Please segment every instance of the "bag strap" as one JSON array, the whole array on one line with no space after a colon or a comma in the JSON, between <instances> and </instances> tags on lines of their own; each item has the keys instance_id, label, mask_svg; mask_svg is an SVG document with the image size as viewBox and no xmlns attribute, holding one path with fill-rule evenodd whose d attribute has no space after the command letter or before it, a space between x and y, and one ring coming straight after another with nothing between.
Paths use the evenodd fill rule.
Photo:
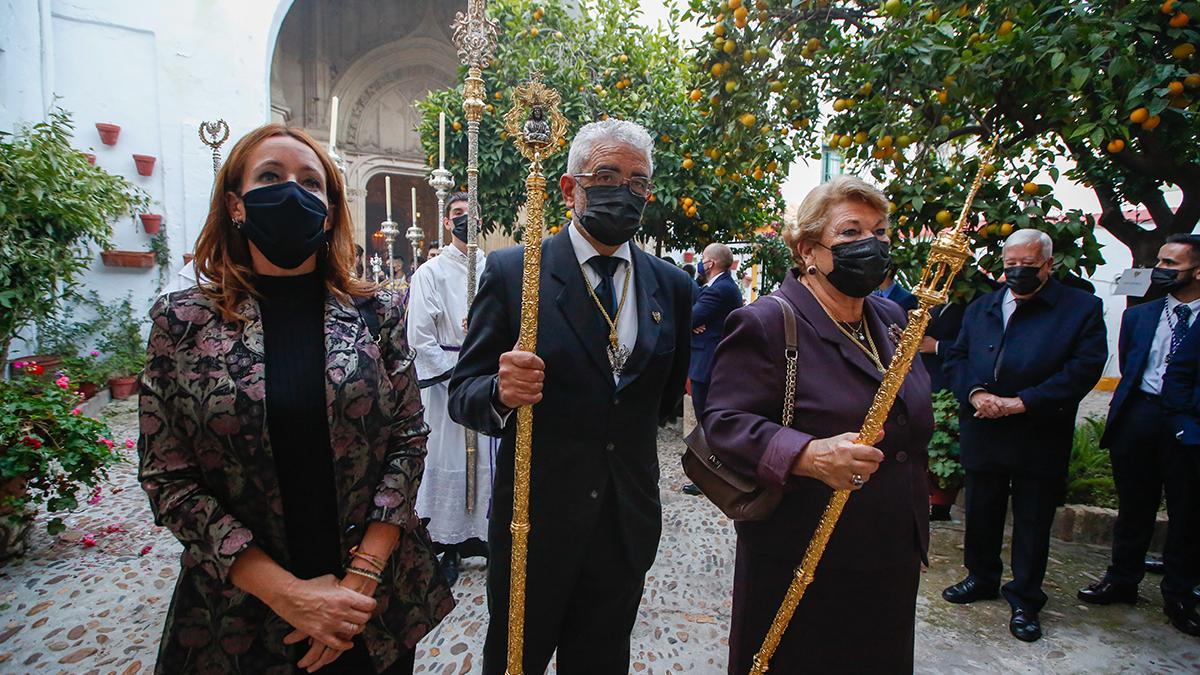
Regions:
<instances>
[{"instance_id":1,"label":"bag strap","mask_svg":"<svg viewBox=\"0 0 1200 675\"><path fill-rule=\"evenodd\" d=\"M354 303L373 340L378 342L381 330L378 316L373 308L368 309L366 305L371 304L374 298L370 297L363 297L361 298L355 298Z\"/></svg>"},{"instance_id":2,"label":"bag strap","mask_svg":"<svg viewBox=\"0 0 1200 675\"><path fill-rule=\"evenodd\" d=\"M788 301L778 295L768 295L779 303L784 320L785 336L785 358L786 362L785 385L785 393L781 418L783 426L790 427L793 420L795 401L797 369L797 329L795 313Z\"/></svg>"}]
</instances>

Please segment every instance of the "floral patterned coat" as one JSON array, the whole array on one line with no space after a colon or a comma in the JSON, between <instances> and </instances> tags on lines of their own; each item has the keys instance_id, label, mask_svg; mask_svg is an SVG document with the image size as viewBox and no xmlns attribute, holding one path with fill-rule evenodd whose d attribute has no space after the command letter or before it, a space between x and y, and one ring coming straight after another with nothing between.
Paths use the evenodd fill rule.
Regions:
<instances>
[{"instance_id":1,"label":"floral patterned coat","mask_svg":"<svg viewBox=\"0 0 1200 675\"><path fill-rule=\"evenodd\" d=\"M140 382L140 482L148 495L157 524L170 528L183 545L182 567L164 629L157 665L158 673L292 673L305 645L285 646L282 641L291 628L259 600L232 585L227 576L236 556L253 542L286 568L288 561L282 505L265 415L264 342L258 302L249 298L238 307L246 323L223 322L213 303L195 288L163 296L152 309L147 365ZM384 670L405 650L410 649L451 610L455 602L437 566L429 536L413 509L423 471L427 433L401 306L395 294L383 291L362 306L378 316L379 338L374 340L357 307L329 295L325 305L326 395L343 550L359 543L369 521L381 521L401 526L403 533L375 594L378 609L362 635L377 670Z\"/></svg>"}]
</instances>

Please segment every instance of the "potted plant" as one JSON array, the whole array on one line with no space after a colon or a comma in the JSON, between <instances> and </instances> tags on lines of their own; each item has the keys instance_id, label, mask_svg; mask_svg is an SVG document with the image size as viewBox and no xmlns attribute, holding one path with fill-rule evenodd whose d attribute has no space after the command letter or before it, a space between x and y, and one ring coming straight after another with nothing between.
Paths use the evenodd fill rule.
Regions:
<instances>
[{"instance_id":1,"label":"potted plant","mask_svg":"<svg viewBox=\"0 0 1200 675\"><path fill-rule=\"evenodd\" d=\"M155 257L152 251L104 250L100 252L102 261L106 266L113 267L135 268L148 269L154 266Z\"/></svg>"},{"instance_id":2,"label":"potted plant","mask_svg":"<svg viewBox=\"0 0 1200 675\"><path fill-rule=\"evenodd\" d=\"M84 355L63 357L62 370L76 386L77 390L85 400L92 399L102 386L107 387L107 383L111 373L110 367L102 357L98 350L91 350Z\"/></svg>"},{"instance_id":3,"label":"potted plant","mask_svg":"<svg viewBox=\"0 0 1200 675\"><path fill-rule=\"evenodd\" d=\"M23 363L15 378L0 383L0 560L24 551L25 538L37 506L42 505L52 514L70 511L78 507L77 494L81 488L93 486L106 475L108 466L118 458L113 449L110 429L102 422L82 415L78 409L79 395L71 389L69 378L62 376L52 383L28 374ZM47 522L48 533L55 534L65 528L61 515L56 515Z\"/></svg>"},{"instance_id":4,"label":"potted plant","mask_svg":"<svg viewBox=\"0 0 1200 675\"><path fill-rule=\"evenodd\" d=\"M4 308L0 313L0 363L7 362L9 347L14 337L42 317L52 314L79 287L83 273L94 263L93 250L110 248L113 219L147 209L148 197L126 180L91 165L71 144L73 129L69 114L55 107L45 121L21 127L0 139L0 228L4 241L15 242L0 259L0 277L3 281Z\"/></svg>"},{"instance_id":5,"label":"potted plant","mask_svg":"<svg viewBox=\"0 0 1200 675\"><path fill-rule=\"evenodd\" d=\"M149 243L150 250L153 254L154 263L158 268L158 282L157 291L161 292L166 282L167 275L170 269L171 263L171 255L167 232L166 230L161 230L152 236Z\"/></svg>"},{"instance_id":6,"label":"potted plant","mask_svg":"<svg viewBox=\"0 0 1200 675\"><path fill-rule=\"evenodd\" d=\"M928 446L931 514L937 519L948 520L950 506L953 505L962 486L965 474L959 459L960 446L958 421L959 405L953 393L948 390L939 390L933 394L934 431Z\"/></svg>"},{"instance_id":7,"label":"potted plant","mask_svg":"<svg viewBox=\"0 0 1200 675\"><path fill-rule=\"evenodd\" d=\"M124 399L133 394L137 386L137 378L145 364L145 353L146 345L141 332L141 323L134 314L131 296L127 294L121 302L113 306L112 321L102 334L101 350L106 356L104 363L109 370L110 376L108 382L113 399Z\"/></svg>"}]
</instances>

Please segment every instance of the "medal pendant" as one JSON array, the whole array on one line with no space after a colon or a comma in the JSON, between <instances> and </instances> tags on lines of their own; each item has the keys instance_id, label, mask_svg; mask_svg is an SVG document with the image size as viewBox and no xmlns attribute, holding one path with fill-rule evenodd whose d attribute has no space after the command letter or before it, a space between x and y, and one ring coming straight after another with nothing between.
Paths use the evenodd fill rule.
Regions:
<instances>
[{"instance_id":1,"label":"medal pendant","mask_svg":"<svg viewBox=\"0 0 1200 675\"><path fill-rule=\"evenodd\" d=\"M607 355L615 377L619 377L623 370L626 361L629 355L629 351L626 347L610 344L607 348Z\"/></svg>"}]
</instances>

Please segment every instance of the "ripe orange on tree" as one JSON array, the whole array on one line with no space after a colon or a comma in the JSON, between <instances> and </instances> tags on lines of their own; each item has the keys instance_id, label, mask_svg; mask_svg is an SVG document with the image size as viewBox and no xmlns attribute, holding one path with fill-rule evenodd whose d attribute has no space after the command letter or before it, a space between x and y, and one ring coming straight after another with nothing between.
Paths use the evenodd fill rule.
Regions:
<instances>
[{"instance_id":1,"label":"ripe orange on tree","mask_svg":"<svg viewBox=\"0 0 1200 675\"><path fill-rule=\"evenodd\" d=\"M1160 6L1161 13L1166 14L1172 14L1177 3L1177 0L1165 0Z\"/></svg>"},{"instance_id":2,"label":"ripe orange on tree","mask_svg":"<svg viewBox=\"0 0 1200 675\"><path fill-rule=\"evenodd\" d=\"M1037 184L1032 182L1027 182L1023 184L1023 192L1027 195L1035 195L1038 193L1039 189Z\"/></svg>"},{"instance_id":3,"label":"ripe orange on tree","mask_svg":"<svg viewBox=\"0 0 1200 675\"><path fill-rule=\"evenodd\" d=\"M1001 36L1006 36L1012 33L1014 26L1014 22L1005 20L1000 26L997 31L997 34Z\"/></svg>"},{"instance_id":4,"label":"ripe orange on tree","mask_svg":"<svg viewBox=\"0 0 1200 675\"><path fill-rule=\"evenodd\" d=\"M1116 154L1122 152L1125 148L1125 140L1117 138L1110 141L1106 146L1109 153Z\"/></svg>"},{"instance_id":5,"label":"ripe orange on tree","mask_svg":"<svg viewBox=\"0 0 1200 675\"><path fill-rule=\"evenodd\" d=\"M1200 88L1200 74L1194 73L1187 75L1184 79L1185 86L1189 88Z\"/></svg>"},{"instance_id":6,"label":"ripe orange on tree","mask_svg":"<svg viewBox=\"0 0 1200 675\"><path fill-rule=\"evenodd\" d=\"M693 89L690 93L689 97L691 101L696 102L700 101L702 97L702 92L698 89Z\"/></svg>"},{"instance_id":7,"label":"ripe orange on tree","mask_svg":"<svg viewBox=\"0 0 1200 675\"><path fill-rule=\"evenodd\" d=\"M1181 82L1176 80L1169 83L1167 87L1168 91L1172 96L1176 96L1182 93L1184 89L1184 84Z\"/></svg>"},{"instance_id":8,"label":"ripe orange on tree","mask_svg":"<svg viewBox=\"0 0 1200 675\"><path fill-rule=\"evenodd\" d=\"M690 158L686 158L682 161L681 165L683 169L688 170L692 169L694 166L694 161Z\"/></svg>"},{"instance_id":9,"label":"ripe orange on tree","mask_svg":"<svg viewBox=\"0 0 1200 675\"><path fill-rule=\"evenodd\" d=\"M1184 43L1173 48L1172 55L1177 59L1185 59L1194 55L1196 50L1194 44L1190 43Z\"/></svg>"},{"instance_id":10,"label":"ripe orange on tree","mask_svg":"<svg viewBox=\"0 0 1200 675\"><path fill-rule=\"evenodd\" d=\"M1190 17L1185 13L1181 11L1172 16L1168 23L1171 27L1180 28L1188 24Z\"/></svg>"},{"instance_id":11,"label":"ripe orange on tree","mask_svg":"<svg viewBox=\"0 0 1200 675\"><path fill-rule=\"evenodd\" d=\"M1144 107L1141 107L1136 109L1131 113L1129 118L1131 123L1138 124L1143 124L1149 117L1149 113L1148 109Z\"/></svg>"},{"instance_id":12,"label":"ripe orange on tree","mask_svg":"<svg viewBox=\"0 0 1200 675\"><path fill-rule=\"evenodd\" d=\"M1140 126L1143 130L1151 131L1155 129L1159 125L1161 121L1161 117L1157 115L1154 115L1145 120Z\"/></svg>"}]
</instances>

